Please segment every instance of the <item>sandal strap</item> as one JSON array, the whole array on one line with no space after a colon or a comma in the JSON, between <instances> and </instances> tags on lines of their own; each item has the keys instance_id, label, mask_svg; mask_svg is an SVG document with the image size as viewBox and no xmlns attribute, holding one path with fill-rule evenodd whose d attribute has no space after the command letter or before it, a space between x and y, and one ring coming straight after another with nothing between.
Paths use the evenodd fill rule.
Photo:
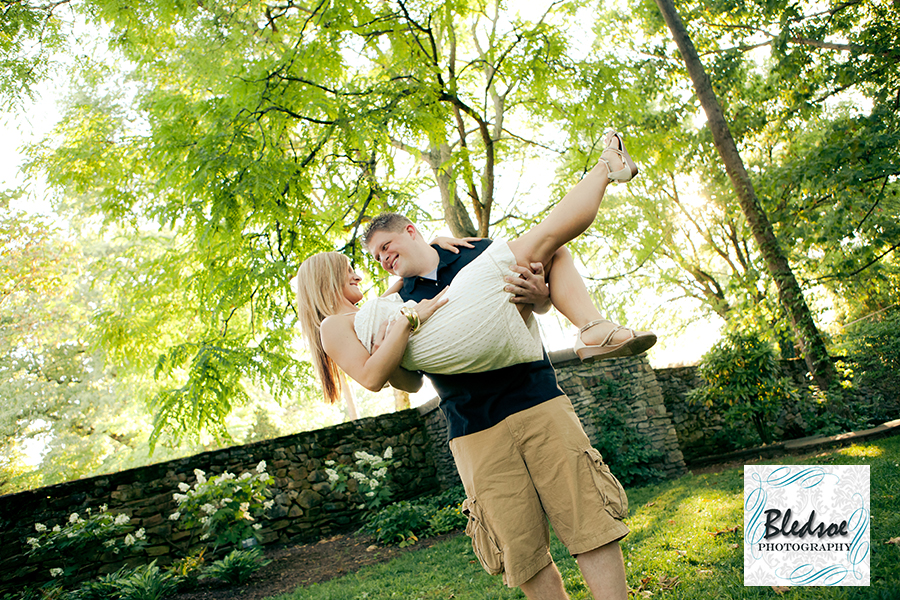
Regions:
<instances>
[{"instance_id":1,"label":"sandal strap","mask_svg":"<svg viewBox=\"0 0 900 600\"><path fill-rule=\"evenodd\" d=\"M599 344L591 345L596 346L603 347L608 345L616 333L620 331L626 330L631 333L631 338L635 338L636 334L633 329L620 325L616 325L616 327L612 328L605 337L603 341ZM579 335L591 327L598 324L605 323L615 324L607 319L598 319L590 322L579 328Z\"/></svg>"}]
</instances>

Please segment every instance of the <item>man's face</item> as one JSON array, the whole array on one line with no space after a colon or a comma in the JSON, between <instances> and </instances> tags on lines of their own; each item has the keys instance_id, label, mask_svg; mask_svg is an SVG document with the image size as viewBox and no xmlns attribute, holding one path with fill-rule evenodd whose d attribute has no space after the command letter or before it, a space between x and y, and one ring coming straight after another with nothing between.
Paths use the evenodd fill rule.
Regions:
<instances>
[{"instance_id":1,"label":"man's face","mask_svg":"<svg viewBox=\"0 0 900 600\"><path fill-rule=\"evenodd\" d=\"M423 275L423 261L422 250L416 242L418 233L413 225L407 225L402 231L396 232L380 230L374 233L369 241L368 249L385 271L392 275L403 277L409 277Z\"/></svg>"}]
</instances>

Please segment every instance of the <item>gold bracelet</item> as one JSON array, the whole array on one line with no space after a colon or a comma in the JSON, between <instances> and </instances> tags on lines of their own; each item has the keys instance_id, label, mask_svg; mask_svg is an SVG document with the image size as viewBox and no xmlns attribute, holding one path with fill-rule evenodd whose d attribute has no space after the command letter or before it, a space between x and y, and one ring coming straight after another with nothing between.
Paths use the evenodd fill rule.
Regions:
<instances>
[{"instance_id":1,"label":"gold bracelet","mask_svg":"<svg viewBox=\"0 0 900 600\"><path fill-rule=\"evenodd\" d=\"M421 324L419 316L415 309L409 307L403 306L400 310L401 315L405 316L409 323L411 329L411 333L414 333L420 328Z\"/></svg>"}]
</instances>

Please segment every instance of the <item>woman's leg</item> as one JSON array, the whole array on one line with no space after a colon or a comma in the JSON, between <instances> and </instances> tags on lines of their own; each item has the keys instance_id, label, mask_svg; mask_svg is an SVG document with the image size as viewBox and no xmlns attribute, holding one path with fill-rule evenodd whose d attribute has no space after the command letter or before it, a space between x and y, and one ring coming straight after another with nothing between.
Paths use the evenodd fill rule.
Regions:
<instances>
[{"instance_id":1,"label":"woman's leg","mask_svg":"<svg viewBox=\"0 0 900 600\"><path fill-rule=\"evenodd\" d=\"M588 229L595 218L609 181L609 174L629 166L625 161L626 155L618 135L610 135L607 139L607 147L601 155L601 159L583 179L571 189L545 219L520 237L510 242L509 245L519 264L529 264L533 262L548 263L558 249Z\"/></svg>"},{"instance_id":2,"label":"woman's leg","mask_svg":"<svg viewBox=\"0 0 900 600\"><path fill-rule=\"evenodd\" d=\"M594 304L581 276L578 272L571 254L566 247L562 247L555 253L549 266L545 270L550 293L550 299L554 307L579 329L579 340L586 346L602 346L603 351L586 349L581 352L594 357L608 356L614 352L618 355L626 355L639 354L655 344L656 336L652 332L635 331L622 327L604 318Z\"/></svg>"}]
</instances>

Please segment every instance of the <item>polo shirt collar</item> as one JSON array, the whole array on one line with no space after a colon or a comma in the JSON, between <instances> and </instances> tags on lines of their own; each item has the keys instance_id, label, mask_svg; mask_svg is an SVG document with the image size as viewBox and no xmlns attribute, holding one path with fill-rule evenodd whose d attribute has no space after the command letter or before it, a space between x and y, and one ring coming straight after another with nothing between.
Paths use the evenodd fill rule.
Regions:
<instances>
[{"instance_id":1,"label":"polo shirt collar","mask_svg":"<svg viewBox=\"0 0 900 600\"><path fill-rule=\"evenodd\" d=\"M438 283L441 279L441 271L456 261L460 257L460 253L454 253L437 246L432 246L437 250L439 257L439 264L436 273ZM423 278L418 276L403 278L403 284L402 289L405 294L411 294L415 288L418 281Z\"/></svg>"}]
</instances>

